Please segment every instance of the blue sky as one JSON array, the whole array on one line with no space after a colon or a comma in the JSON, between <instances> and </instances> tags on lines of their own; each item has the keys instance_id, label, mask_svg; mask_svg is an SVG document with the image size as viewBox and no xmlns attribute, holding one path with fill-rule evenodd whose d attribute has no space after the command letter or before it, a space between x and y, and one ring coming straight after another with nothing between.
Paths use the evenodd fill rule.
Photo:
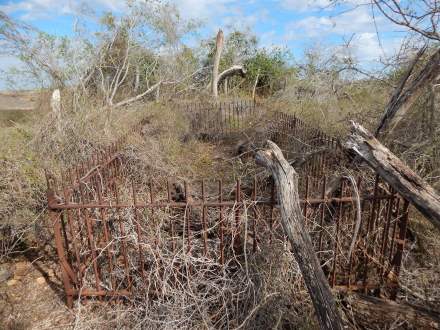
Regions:
<instances>
[{"instance_id":1,"label":"blue sky","mask_svg":"<svg viewBox=\"0 0 440 330\"><path fill-rule=\"evenodd\" d=\"M332 0L174 0L170 0L179 8L183 17L201 20L204 24L198 37L203 38L214 34L219 27L227 31L231 29L249 29L254 32L263 46L286 46L297 60L301 60L305 50L312 47L317 47L324 51L341 44L346 40L351 39L351 52L362 65L369 66L373 65L383 56L392 54L398 49L404 34L375 11L375 24L372 18L372 8L368 0L343 0L341 5L331 6ZM71 34L75 13L86 6L98 12L111 11L118 15L126 11L125 0L90 0L86 2L77 0L0 0L0 10L15 18L33 25L46 32L61 35ZM15 62L12 58L0 58L0 66L5 67Z\"/></svg>"}]
</instances>

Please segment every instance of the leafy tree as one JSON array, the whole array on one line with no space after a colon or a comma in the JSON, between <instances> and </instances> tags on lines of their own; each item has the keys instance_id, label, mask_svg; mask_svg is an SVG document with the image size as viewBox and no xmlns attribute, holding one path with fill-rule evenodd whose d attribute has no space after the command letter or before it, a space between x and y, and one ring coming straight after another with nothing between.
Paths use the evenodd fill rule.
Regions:
<instances>
[{"instance_id":1,"label":"leafy tree","mask_svg":"<svg viewBox=\"0 0 440 330\"><path fill-rule=\"evenodd\" d=\"M257 80L257 87L260 93L267 94L272 93L283 87L281 84L288 75L296 73L288 65L289 52L281 48L275 48L270 50L263 48L256 51L255 55L249 58L245 63L247 71L246 79L248 86L252 86Z\"/></svg>"}]
</instances>

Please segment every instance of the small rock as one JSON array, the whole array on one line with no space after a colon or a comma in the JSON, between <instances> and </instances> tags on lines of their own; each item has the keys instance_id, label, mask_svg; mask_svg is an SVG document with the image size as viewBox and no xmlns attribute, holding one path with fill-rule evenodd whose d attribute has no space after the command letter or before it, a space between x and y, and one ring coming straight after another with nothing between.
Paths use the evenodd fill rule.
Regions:
<instances>
[{"instance_id":1,"label":"small rock","mask_svg":"<svg viewBox=\"0 0 440 330\"><path fill-rule=\"evenodd\" d=\"M15 265L15 276L24 276L29 272L30 268L30 263L28 262L17 262Z\"/></svg>"},{"instance_id":2,"label":"small rock","mask_svg":"<svg viewBox=\"0 0 440 330\"><path fill-rule=\"evenodd\" d=\"M9 269L4 268L0 268L0 283L2 283L10 279L12 276L13 275L11 270Z\"/></svg>"},{"instance_id":3,"label":"small rock","mask_svg":"<svg viewBox=\"0 0 440 330\"><path fill-rule=\"evenodd\" d=\"M7 281L7 285L9 286L13 286L17 284L18 282L18 281L14 279L10 279L12 280Z\"/></svg>"},{"instance_id":4,"label":"small rock","mask_svg":"<svg viewBox=\"0 0 440 330\"><path fill-rule=\"evenodd\" d=\"M36 281L39 285L43 285L42 284L46 283L46 281L44 277L38 277L36 280Z\"/></svg>"}]
</instances>

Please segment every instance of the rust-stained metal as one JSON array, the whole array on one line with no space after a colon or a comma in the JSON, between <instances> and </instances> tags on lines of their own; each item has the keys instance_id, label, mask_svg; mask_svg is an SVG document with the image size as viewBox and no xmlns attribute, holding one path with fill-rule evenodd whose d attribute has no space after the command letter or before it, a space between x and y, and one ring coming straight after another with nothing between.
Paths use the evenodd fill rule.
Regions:
<instances>
[{"instance_id":1,"label":"rust-stained metal","mask_svg":"<svg viewBox=\"0 0 440 330\"><path fill-rule=\"evenodd\" d=\"M235 198L235 202L236 202L234 206L235 212L234 211L235 223L235 228L234 245L236 246L240 246L241 242L240 231L240 225L241 221L240 217L241 199L241 189L240 180L236 180Z\"/></svg>"},{"instance_id":2,"label":"rust-stained metal","mask_svg":"<svg viewBox=\"0 0 440 330\"><path fill-rule=\"evenodd\" d=\"M226 137L250 126L252 122L256 122L255 120L257 104L254 100L233 100L231 101L216 102L203 104L199 103L183 104L180 107L181 112L183 112L190 122L190 126L193 133L208 140L216 141L223 137Z\"/></svg>"},{"instance_id":3,"label":"rust-stained metal","mask_svg":"<svg viewBox=\"0 0 440 330\"><path fill-rule=\"evenodd\" d=\"M123 188L124 176L122 148L127 135L109 146L102 148L90 157L72 168L62 171L59 179L54 175L46 173L49 214L53 223L55 243L62 273L61 277L66 294L68 307L72 306L74 297L127 297L133 294L139 280L147 281L146 273L151 265L150 251L158 254L158 249L168 246L173 254L185 253L193 258L202 257L212 259L221 267L227 266L231 255L240 256L243 248L245 253L257 253L273 243L284 240L276 198L276 188L273 180L260 182L255 176L231 182L205 179L201 181L201 190L192 182L183 181L184 198L178 199L171 195L170 178L156 178L144 187L134 184ZM385 189L379 177L365 177L361 183L362 173L358 173L357 183L361 207L361 227L351 255L346 255L357 219L356 210L357 198L344 177L334 195L326 195L332 168L343 158L340 142L291 115L278 113L270 125L272 137L289 146L288 152L306 153L324 146L331 152L316 154L298 170L300 200L307 229L311 231L311 236L321 262L328 265L328 278L332 286L363 290L391 286L394 298L405 245L409 204L391 189ZM185 111L196 113L199 120L191 126L198 131L214 131L223 136L243 128L255 113L255 103L242 102L217 103L213 106L187 105ZM245 228L249 228L248 235L254 239L246 246ZM240 218L245 208L249 208L249 218ZM160 265L159 276L163 276L164 266ZM162 222L158 215L166 217Z\"/></svg>"},{"instance_id":4,"label":"rust-stained metal","mask_svg":"<svg viewBox=\"0 0 440 330\"><path fill-rule=\"evenodd\" d=\"M138 214L137 199L135 186L133 182L132 187L132 192L133 208L135 224L136 228L137 240L137 246L139 257L139 267L142 278L145 280L145 272L144 261L142 245L141 225L139 219Z\"/></svg>"},{"instance_id":5,"label":"rust-stained metal","mask_svg":"<svg viewBox=\"0 0 440 330\"><path fill-rule=\"evenodd\" d=\"M219 194L219 199L218 201L220 213L219 216L220 239L220 264L224 266L224 234L223 205L223 191L222 193L223 187L222 180L218 180Z\"/></svg>"},{"instance_id":6,"label":"rust-stained metal","mask_svg":"<svg viewBox=\"0 0 440 330\"><path fill-rule=\"evenodd\" d=\"M207 229L206 208L205 204L206 200L205 193L205 182L203 179L201 183L202 195L202 220L203 232L202 237L203 235L204 255L207 256L208 254L208 247L207 238L208 234Z\"/></svg>"},{"instance_id":7,"label":"rust-stained metal","mask_svg":"<svg viewBox=\"0 0 440 330\"><path fill-rule=\"evenodd\" d=\"M255 254L257 250L258 239L257 220L256 200L257 198L257 179L255 175L253 179L253 180L252 201L252 205L253 217L252 216L253 224L252 228L253 230L253 246L252 250Z\"/></svg>"},{"instance_id":8,"label":"rust-stained metal","mask_svg":"<svg viewBox=\"0 0 440 330\"><path fill-rule=\"evenodd\" d=\"M324 203L322 203L320 209L321 209L320 220L319 227L320 225L320 230L318 244L318 251L322 251L322 243L323 233L324 227L323 229L324 222L324 218L327 205ZM327 180L326 176L324 176L322 182L322 190L321 197L324 201L325 200L326 184ZM307 197L308 189L308 185L306 185L306 195ZM306 208L306 202L304 208ZM308 176L307 179L309 178Z\"/></svg>"},{"instance_id":9,"label":"rust-stained metal","mask_svg":"<svg viewBox=\"0 0 440 330\"><path fill-rule=\"evenodd\" d=\"M188 186L187 181L184 181L184 189L185 203L184 220L186 220L186 227L187 233L186 231L187 237L187 253L191 255L191 214L190 197L189 184Z\"/></svg>"}]
</instances>

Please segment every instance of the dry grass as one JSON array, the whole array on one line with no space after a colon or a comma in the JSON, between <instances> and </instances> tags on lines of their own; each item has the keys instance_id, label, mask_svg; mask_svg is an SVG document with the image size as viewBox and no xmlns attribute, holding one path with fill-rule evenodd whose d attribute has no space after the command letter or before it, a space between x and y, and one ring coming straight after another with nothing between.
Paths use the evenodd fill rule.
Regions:
<instances>
[{"instance_id":1,"label":"dry grass","mask_svg":"<svg viewBox=\"0 0 440 330\"><path fill-rule=\"evenodd\" d=\"M402 267L400 280L402 288L400 295L400 299L411 302L420 303L435 310L440 304L440 246L438 238L439 233L437 229L425 219L421 214L414 210L411 214L410 229L410 235L407 243L408 251L404 257Z\"/></svg>"}]
</instances>

